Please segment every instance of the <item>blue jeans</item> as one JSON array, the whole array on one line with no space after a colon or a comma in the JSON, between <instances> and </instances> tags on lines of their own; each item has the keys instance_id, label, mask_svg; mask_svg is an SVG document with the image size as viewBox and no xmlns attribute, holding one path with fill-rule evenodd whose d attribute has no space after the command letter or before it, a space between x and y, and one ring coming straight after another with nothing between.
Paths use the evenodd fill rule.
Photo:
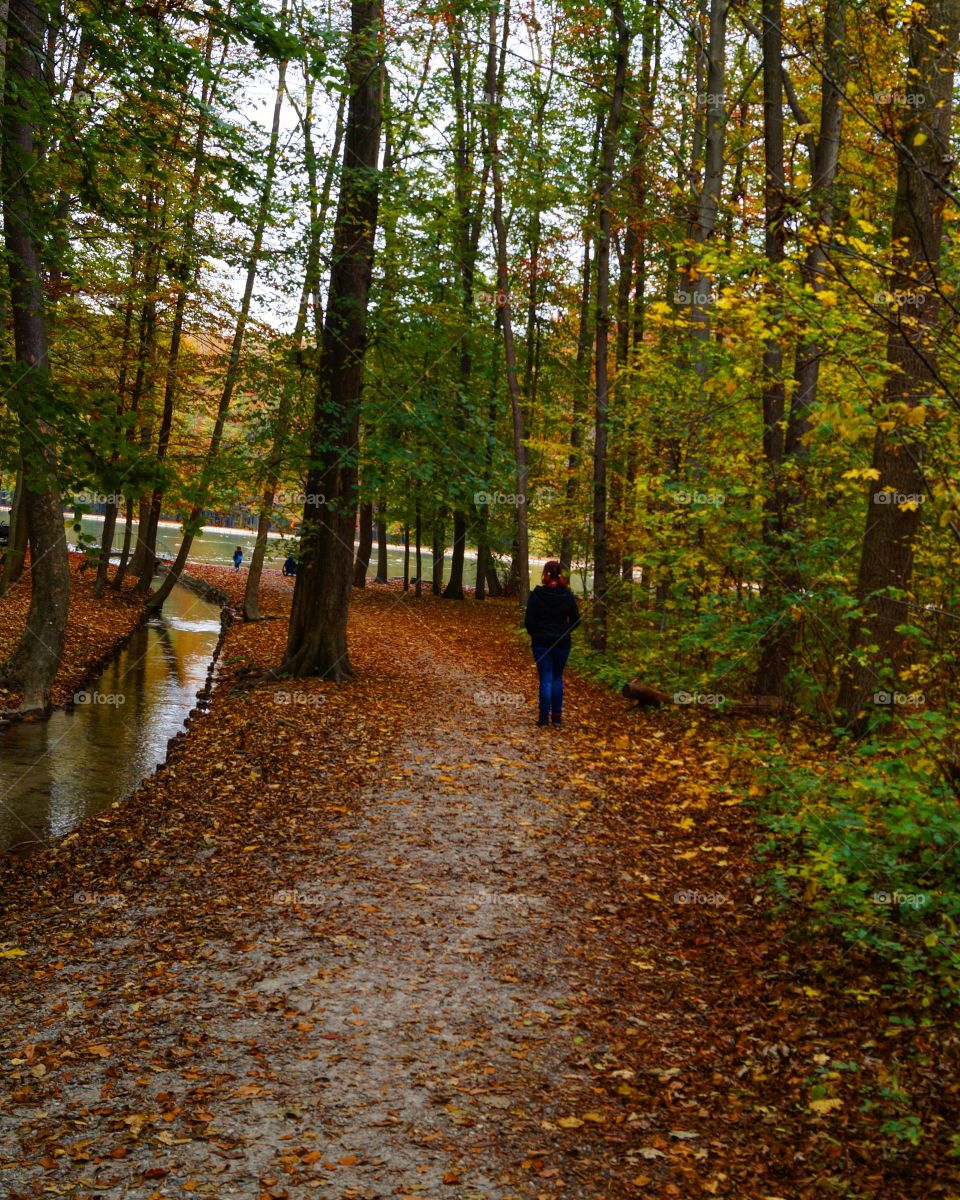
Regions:
<instances>
[{"instance_id":1,"label":"blue jeans","mask_svg":"<svg viewBox=\"0 0 960 1200\"><path fill-rule=\"evenodd\" d=\"M555 718L562 714L563 694L563 671L570 653L570 644L547 645L532 643L532 650L539 676L539 712L541 719L546 719L552 713Z\"/></svg>"}]
</instances>

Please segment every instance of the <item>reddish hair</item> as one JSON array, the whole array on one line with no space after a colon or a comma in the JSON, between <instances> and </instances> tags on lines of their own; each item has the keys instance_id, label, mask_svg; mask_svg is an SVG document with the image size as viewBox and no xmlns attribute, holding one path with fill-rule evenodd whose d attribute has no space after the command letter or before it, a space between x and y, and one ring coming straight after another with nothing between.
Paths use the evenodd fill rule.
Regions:
<instances>
[{"instance_id":1,"label":"reddish hair","mask_svg":"<svg viewBox=\"0 0 960 1200\"><path fill-rule=\"evenodd\" d=\"M557 560L550 560L544 565L542 577L542 583L546 586L550 587L555 586L567 586L567 581L563 574L561 563Z\"/></svg>"}]
</instances>

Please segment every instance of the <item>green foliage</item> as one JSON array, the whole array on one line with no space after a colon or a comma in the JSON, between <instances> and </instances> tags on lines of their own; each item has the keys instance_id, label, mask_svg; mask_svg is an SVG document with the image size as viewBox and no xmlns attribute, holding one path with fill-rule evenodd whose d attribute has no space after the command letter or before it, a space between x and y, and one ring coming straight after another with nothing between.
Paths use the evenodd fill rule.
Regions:
<instances>
[{"instance_id":1,"label":"green foliage","mask_svg":"<svg viewBox=\"0 0 960 1200\"><path fill-rule=\"evenodd\" d=\"M960 813L947 749L956 729L956 714L924 711L899 719L889 736L816 749L798 737L787 743L770 733L755 732L751 741L763 794L762 817L772 836L766 847L772 886L785 903L807 905L817 927L836 929L854 952L872 954L898 967L902 981L915 981L930 993L956 1001L960 977Z\"/></svg>"}]
</instances>

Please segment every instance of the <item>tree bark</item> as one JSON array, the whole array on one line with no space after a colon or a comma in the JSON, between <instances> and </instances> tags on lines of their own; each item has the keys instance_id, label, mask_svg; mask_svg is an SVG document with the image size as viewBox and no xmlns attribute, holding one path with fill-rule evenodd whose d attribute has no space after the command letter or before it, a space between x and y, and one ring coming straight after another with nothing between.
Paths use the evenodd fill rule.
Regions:
<instances>
[{"instance_id":1,"label":"tree bark","mask_svg":"<svg viewBox=\"0 0 960 1200\"><path fill-rule=\"evenodd\" d=\"M415 502L415 594L418 599L422 596L422 553L421 549L422 529L422 522L421 503L419 493Z\"/></svg>"},{"instance_id":2,"label":"tree bark","mask_svg":"<svg viewBox=\"0 0 960 1200\"><path fill-rule=\"evenodd\" d=\"M868 723L863 712L875 687L886 690L896 686L909 653L902 626L908 623L914 552L926 487L924 468L925 422L936 419L937 349L943 211L954 161L951 143L952 93L960 26L960 0L934 0L914 15L905 90L921 100L907 112L897 145L898 171L892 223L891 294L920 299L907 309L899 301L891 312L887 343L888 375L875 438L872 465L879 478L870 488L857 591L859 612L850 631L850 659L841 684L839 706L847 726L862 732Z\"/></svg>"},{"instance_id":3,"label":"tree bark","mask_svg":"<svg viewBox=\"0 0 960 1200\"><path fill-rule=\"evenodd\" d=\"M782 0L762 0L762 23L761 36L764 109L765 219L765 254L770 274L767 281L767 321L774 326L764 348L762 371L763 452L766 478L762 532L767 568L763 586L766 600L775 602L780 595L778 574L784 549L780 522L784 437L783 423L786 399L783 371L783 350L779 326L782 319L779 272L785 255L785 193L783 107ZM755 688L757 695L781 695L784 681L782 670L783 657L775 639L767 638L762 649Z\"/></svg>"},{"instance_id":4,"label":"tree bark","mask_svg":"<svg viewBox=\"0 0 960 1200\"><path fill-rule=\"evenodd\" d=\"M22 689L21 711L46 715L50 709L50 688L61 661L65 640L70 588L69 563L56 470L56 452L49 418L52 409L40 247L33 231L43 225L27 180L39 157L32 115L41 102L39 71L45 29L35 0L11 0L9 7L5 87L3 96L2 153L4 232L9 266L15 361L23 368L12 403L20 422L23 471L23 506L30 548L31 600L25 631L3 674Z\"/></svg>"},{"instance_id":5,"label":"tree bark","mask_svg":"<svg viewBox=\"0 0 960 1200\"><path fill-rule=\"evenodd\" d=\"M375 582L383 584L388 583L389 571L387 541L386 498L381 497L376 506L377 565Z\"/></svg>"},{"instance_id":6,"label":"tree bark","mask_svg":"<svg viewBox=\"0 0 960 1200\"><path fill-rule=\"evenodd\" d=\"M359 542L355 564L354 581L354 586L361 588L365 587L367 573L372 555L373 535L373 505L370 500L360 505L359 522Z\"/></svg>"},{"instance_id":7,"label":"tree bark","mask_svg":"<svg viewBox=\"0 0 960 1200\"><path fill-rule=\"evenodd\" d=\"M607 628L607 449L609 423L609 388L608 363L610 316L609 290L614 173L632 35L625 21L620 0L614 0L612 8L616 29L616 39L611 103L603 133L599 197L600 221L597 255L597 288L595 362L595 400L593 495L593 550L594 582L589 641L594 649L602 650L606 648Z\"/></svg>"},{"instance_id":8,"label":"tree bark","mask_svg":"<svg viewBox=\"0 0 960 1200\"><path fill-rule=\"evenodd\" d=\"M457 430L463 432L466 426L466 407L469 403L472 372L471 329L475 320L475 304L474 285L488 169L487 163L478 182L474 173L473 162L476 146L476 124L472 119L471 98L464 77L462 17L458 16L450 24L450 62L456 132L453 152L457 250L464 326L460 344L459 364L460 388L455 402L454 419ZM467 526L464 497L459 495L454 506L450 577L442 594L445 599L464 599L463 579Z\"/></svg>"},{"instance_id":9,"label":"tree bark","mask_svg":"<svg viewBox=\"0 0 960 1200\"><path fill-rule=\"evenodd\" d=\"M591 262L592 236L585 223L583 234L583 248L577 348L571 417L563 516L559 559L565 574L570 572L573 553L573 513L575 509L578 489L578 475L582 460L583 428L589 388L590 353L591 345L590 319L592 266Z\"/></svg>"},{"instance_id":10,"label":"tree bark","mask_svg":"<svg viewBox=\"0 0 960 1200\"><path fill-rule=\"evenodd\" d=\"M497 5L491 6L489 13L489 41L486 77L487 107L487 151L493 195L493 218L496 246L498 300L513 429L516 494L516 529L517 551L515 565L518 576L518 601L525 608L529 594L528 473L524 428L524 417L517 372L511 305L507 239L503 210L503 187L499 163L499 119L503 93L503 61L509 36L510 16L509 0L505 0L503 42L498 54L497 31Z\"/></svg>"},{"instance_id":11,"label":"tree bark","mask_svg":"<svg viewBox=\"0 0 960 1200\"><path fill-rule=\"evenodd\" d=\"M812 412L816 405L822 345L805 335L795 350L793 395L788 412L782 447L783 466L774 493L777 544L776 561L768 563L767 591L773 620L762 638L755 687L755 693L782 696L799 634L799 625L786 606L803 585L797 557L805 499L804 468L808 455L806 438L812 427ZM823 49L824 64L819 134L808 140L811 177L811 226L816 233L800 272L804 283L816 293L826 287L829 264L827 240L834 221L833 191L838 167L844 96L846 0L828 0L824 16ZM784 75L787 95L796 120L803 126L809 123L794 94L788 76Z\"/></svg>"},{"instance_id":12,"label":"tree bark","mask_svg":"<svg viewBox=\"0 0 960 1200\"><path fill-rule=\"evenodd\" d=\"M339 202L335 224L322 357L311 439L311 465L307 479L301 554L294 594L283 671L296 676L317 674L338 681L353 674L348 657L346 630L352 581L357 472L356 455L366 342L366 321L378 210L378 166L382 112L382 58L383 14L378 0L351 0L352 33L347 58L350 91Z\"/></svg>"},{"instance_id":13,"label":"tree bark","mask_svg":"<svg viewBox=\"0 0 960 1200\"><path fill-rule=\"evenodd\" d=\"M442 587L445 547L445 526L443 512L438 510L434 514L432 533L432 572L431 579L432 595L437 596L442 594Z\"/></svg>"}]
</instances>

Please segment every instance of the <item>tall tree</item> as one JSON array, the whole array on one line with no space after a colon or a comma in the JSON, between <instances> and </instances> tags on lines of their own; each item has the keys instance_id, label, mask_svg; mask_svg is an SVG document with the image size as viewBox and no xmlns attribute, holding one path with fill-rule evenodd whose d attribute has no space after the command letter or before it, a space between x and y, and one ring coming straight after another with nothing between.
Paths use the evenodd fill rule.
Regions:
<instances>
[{"instance_id":1,"label":"tall tree","mask_svg":"<svg viewBox=\"0 0 960 1200\"><path fill-rule=\"evenodd\" d=\"M9 5L2 117L2 152L4 232L9 267L15 356L12 405L18 416L23 469L21 511L25 515L30 551L31 602L24 635L2 673L6 679L22 689L22 711L43 713L49 709L51 686L61 661L65 640L70 588L68 557L57 473L57 457L52 419L56 401L51 389L48 338L43 289L43 267L38 231L44 227L36 171L41 153L35 125L45 108L40 67L43 57L45 26L36 0L11 0Z\"/></svg>"},{"instance_id":2,"label":"tall tree","mask_svg":"<svg viewBox=\"0 0 960 1200\"><path fill-rule=\"evenodd\" d=\"M486 75L487 127L486 141L493 195L493 220L496 250L498 300L513 429L516 491L516 536L517 552L515 557L519 603L525 607L529 594L528 473L527 452L524 437L524 419L517 368L513 327L506 226L503 208L503 185L499 157L499 126L504 84L504 67L510 30L510 6L507 0L504 6L502 41L498 49L498 5L491 6L489 13L489 40Z\"/></svg>"},{"instance_id":3,"label":"tall tree","mask_svg":"<svg viewBox=\"0 0 960 1200\"><path fill-rule=\"evenodd\" d=\"M888 378L873 447L872 468L875 482L870 485L857 588L859 613L854 619L850 639L851 660L842 682L838 704L848 725L864 728L863 708L874 687L898 683L907 658L911 584L922 502L927 487L924 460L928 424L937 420L939 379L937 348L943 213L955 156L951 138L953 87L960 26L960 0L933 0L924 7L913 10L909 57L903 92L917 98L907 110L895 147L898 159L897 186L892 219L891 293L896 299L887 339ZM915 301L909 308L901 302L905 296Z\"/></svg>"},{"instance_id":4,"label":"tall tree","mask_svg":"<svg viewBox=\"0 0 960 1200\"><path fill-rule=\"evenodd\" d=\"M300 558L282 670L297 676L315 674L338 681L352 674L348 654L346 630L352 581L357 479L357 445L366 343L366 323L378 210L378 165L382 116L382 60L383 12L378 0L351 0L351 38L347 56L349 98L339 201L335 220L323 348L311 435L311 464L307 480Z\"/></svg>"},{"instance_id":5,"label":"tall tree","mask_svg":"<svg viewBox=\"0 0 960 1200\"><path fill-rule=\"evenodd\" d=\"M776 434L765 432L765 442L780 455L771 478L765 529L774 552L764 585L772 621L762 635L755 687L756 694L782 696L798 636L798 625L787 605L803 584L798 562L804 492L804 470L809 455L807 443L812 427L812 415L816 404L823 347L819 340L805 335L799 339L794 358L794 387L781 444ZM844 94L846 8L848 0L827 0L824 18L819 130L807 139L811 179L808 222L813 235L800 272L804 283L815 294L826 290L829 280L829 239L835 216L834 190L839 160ZM802 128L810 125L786 70L781 73L792 113Z\"/></svg>"},{"instance_id":6,"label":"tall tree","mask_svg":"<svg viewBox=\"0 0 960 1200\"><path fill-rule=\"evenodd\" d=\"M615 170L626 85L632 34L626 22L620 0L613 0L611 7L615 30L614 59L610 105L603 130L600 169L595 335L595 397L593 499L593 598L590 628L590 642L594 649L602 650L606 647L608 598L607 485L607 453L609 426L610 374L609 370L610 296L610 257L613 221L613 201Z\"/></svg>"},{"instance_id":7,"label":"tall tree","mask_svg":"<svg viewBox=\"0 0 960 1200\"><path fill-rule=\"evenodd\" d=\"M150 598L149 607L160 609L183 571L207 501L211 478L219 453L234 394L240 378L242 350L261 258L265 233L271 213L271 204L276 171L287 62L285 56L278 65L278 79L263 179L256 205L253 234L247 255L244 288L236 320L211 439L202 465L191 512L186 524L178 553L163 582ZM150 559L148 569L152 576L152 554L147 543L146 552ZM283 6L280 21L285 25L287 9ZM159 504L154 496L153 506L159 519Z\"/></svg>"}]
</instances>

